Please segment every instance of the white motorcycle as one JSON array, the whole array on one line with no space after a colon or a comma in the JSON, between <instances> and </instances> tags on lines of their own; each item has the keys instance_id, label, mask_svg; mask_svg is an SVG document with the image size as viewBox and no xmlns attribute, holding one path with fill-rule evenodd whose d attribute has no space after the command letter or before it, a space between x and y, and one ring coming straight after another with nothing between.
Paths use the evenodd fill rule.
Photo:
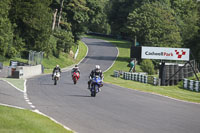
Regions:
<instances>
[{"instance_id":1,"label":"white motorcycle","mask_svg":"<svg viewBox=\"0 0 200 133\"><path fill-rule=\"evenodd\" d=\"M54 83L54 85L57 85L57 83L60 78L60 72L59 71L55 71L53 75Z\"/></svg>"}]
</instances>

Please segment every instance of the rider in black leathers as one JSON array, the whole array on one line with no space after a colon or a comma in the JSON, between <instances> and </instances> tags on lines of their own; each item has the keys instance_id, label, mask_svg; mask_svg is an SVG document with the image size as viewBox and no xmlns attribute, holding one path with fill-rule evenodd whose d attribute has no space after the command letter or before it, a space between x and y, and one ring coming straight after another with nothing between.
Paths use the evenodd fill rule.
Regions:
<instances>
[{"instance_id":1,"label":"rider in black leathers","mask_svg":"<svg viewBox=\"0 0 200 133\"><path fill-rule=\"evenodd\" d=\"M90 80L88 82L88 89L90 89L91 84L93 77L97 76L101 76L100 77L102 80L103 82L103 74L101 70L99 65L96 65L94 70L91 71L89 78ZM103 84L102 83L102 85L103 85Z\"/></svg>"},{"instance_id":2,"label":"rider in black leathers","mask_svg":"<svg viewBox=\"0 0 200 133\"><path fill-rule=\"evenodd\" d=\"M61 70L59 66L60 65L55 65L57 66L53 69L52 76L52 81L53 79L54 74L57 70L58 71L61 73Z\"/></svg>"}]
</instances>

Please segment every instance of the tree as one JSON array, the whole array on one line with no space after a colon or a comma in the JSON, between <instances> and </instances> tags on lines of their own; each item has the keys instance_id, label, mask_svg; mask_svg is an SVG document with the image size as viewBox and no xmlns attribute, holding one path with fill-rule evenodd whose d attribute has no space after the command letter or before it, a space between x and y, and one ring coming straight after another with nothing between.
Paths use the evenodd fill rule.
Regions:
<instances>
[{"instance_id":1,"label":"tree","mask_svg":"<svg viewBox=\"0 0 200 133\"><path fill-rule=\"evenodd\" d=\"M175 11L179 26L181 30L181 35L184 44L183 47L187 47L190 48L192 54L195 55L190 59L193 59L193 57L197 60L199 60L200 56L199 52L200 48L199 37L200 39L200 3L195 0L175 0L171 0L171 6Z\"/></svg>"},{"instance_id":2,"label":"tree","mask_svg":"<svg viewBox=\"0 0 200 133\"><path fill-rule=\"evenodd\" d=\"M108 12L107 11L108 16L108 20L111 27L111 33L115 35L122 35L126 34L126 30L125 32L123 29L125 26L127 20L127 16L130 15L128 14L134 10L134 6L135 0L110 0L107 6Z\"/></svg>"},{"instance_id":3,"label":"tree","mask_svg":"<svg viewBox=\"0 0 200 133\"><path fill-rule=\"evenodd\" d=\"M10 2L12 1L8 0L1 0L0 3L0 50L1 56L8 56L8 50L12 48L13 36L12 26L10 21L8 17L10 8Z\"/></svg>"},{"instance_id":4,"label":"tree","mask_svg":"<svg viewBox=\"0 0 200 133\"><path fill-rule=\"evenodd\" d=\"M144 59L146 60L142 60L141 65L141 69L145 72L146 72L150 75L151 75L155 74L154 65L152 61L148 59Z\"/></svg>"},{"instance_id":5,"label":"tree","mask_svg":"<svg viewBox=\"0 0 200 133\"><path fill-rule=\"evenodd\" d=\"M110 27L107 20L107 16L105 10L107 9L105 9L107 2L108 4L107 0L87 0L87 4L86 5L89 9L88 13L89 19L86 25L88 27L89 31L101 33L108 34L110 33Z\"/></svg>"},{"instance_id":6,"label":"tree","mask_svg":"<svg viewBox=\"0 0 200 133\"><path fill-rule=\"evenodd\" d=\"M199 13L198 9L198 5L196 1L197 0L171 0L171 8L174 9L176 15L177 21L181 31L181 36L183 40L184 43L186 43L192 39L198 32L199 28L198 23L199 16L198 18Z\"/></svg>"},{"instance_id":7,"label":"tree","mask_svg":"<svg viewBox=\"0 0 200 133\"><path fill-rule=\"evenodd\" d=\"M154 46L173 47L180 47L182 43L182 40L179 32L180 30L176 22L176 18L175 18L173 10L166 4L162 4L158 2L154 2L152 3L148 3L143 5L139 8L138 8L128 15L127 28L129 37L134 38L136 35L138 40L142 45L150 46Z\"/></svg>"},{"instance_id":8,"label":"tree","mask_svg":"<svg viewBox=\"0 0 200 133\"><path fill-rule=\"evenodd\" d=\"M87 29L87 26L86 28L85 24L89 19L88 13L89 9L86 5L86 0L67 0L69 1L65 1L63 5L64 5L63 10L63 12L65 12L67 19L68 22L72 24L71 25L72 33L74 37L74 41L76 42L80 39L80 35L84 33Z\"/></svg>"},{"instance_id":9,"label":"tree","mask_svg":"<svg viewBox=\"0 0 200 133\"><path fill-rule=\"evenodd\" d=\"M56 30L55 34L54 32L54 38L55 36L57 40L56 43L56 49L54 49L54 54L56 57L60 57L59 56L61 52L65 52L65 53L69 52L70 49L72 45L74 45L73 41L73 37L71 32L67 32L63 30Z\"/></svg>"},{"instance_id":10,"label":"tree","mask_svg":"<svg viewBox=\"0 0 200 133\"><path fill-rule=\"evenodd\" d=\"M10 18L12 22L12 23L17 25L14 30L14 33L20 37L25 40L26 46L25 46L27 50L44 51L44 52L48 51L49 39L51 34L52 18L51 10L48 6L52 3L48 0L39 1L41 0L28 0L30 1L24 0L13 0L12 5L12 7L10 13Z\"/></svg>"}]
</instances>

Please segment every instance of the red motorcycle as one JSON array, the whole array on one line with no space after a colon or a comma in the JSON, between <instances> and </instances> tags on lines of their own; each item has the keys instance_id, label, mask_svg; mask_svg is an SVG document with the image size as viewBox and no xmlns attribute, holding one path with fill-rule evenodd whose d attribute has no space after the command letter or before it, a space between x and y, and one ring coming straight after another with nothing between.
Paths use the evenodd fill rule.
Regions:
<instances>
[{"instance_id":1,"label":"red motorcycle","mask_svg":"<svg viewBox=\"0 0 200 133\"><path fill-rule=\"evenodd\" d=\"M75 85L80 77L80 74L78 72L74 72L72 78Z\"/></svg>"}]
</instances>

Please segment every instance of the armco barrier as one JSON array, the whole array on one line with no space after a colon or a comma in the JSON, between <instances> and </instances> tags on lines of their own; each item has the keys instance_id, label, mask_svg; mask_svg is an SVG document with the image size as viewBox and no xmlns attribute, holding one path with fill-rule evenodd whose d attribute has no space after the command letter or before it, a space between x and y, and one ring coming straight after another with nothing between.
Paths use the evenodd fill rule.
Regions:
<instances>
[{"instance_id":1,"label":"armco barrier","mask_svg":"<svg viewBox=\"0 0 200 133\"><path fill-rule=\"evenodd\" d=\"M147 83L150 84L155 85L159 85L159 79L156 77L151 77L150 75L148 79L148 76L143 73L142 74L140 73L124 72L122 74L122 78L126 80L138 81L139 82L147 84ZM116 78L120 77L120 72L115 70L114 71L114 77L118 77ZM149 83L148 81L149 78Z\"/></svg>"},{"instance_id":2,"label":"armco barrier","mask_svg":"<svg viewBox=\"0 0 200 133\"><path fill-rule=\"evenodd\" d=\"M115 70L114 71L114 77L118 77L116 78L120 77L120 72Z\"/></svg>"},{"instance_id":3,"label":"armco barrier","mask_svg":"<svg viewBox=\"0 0 200 133\"><path fill-rule=\"evenodd\" d=\"M199 92L200 90L200 81L191 80L185 79L183 79L183 88L186 89L193 91Z\"/></svg>"}]
</instances>

